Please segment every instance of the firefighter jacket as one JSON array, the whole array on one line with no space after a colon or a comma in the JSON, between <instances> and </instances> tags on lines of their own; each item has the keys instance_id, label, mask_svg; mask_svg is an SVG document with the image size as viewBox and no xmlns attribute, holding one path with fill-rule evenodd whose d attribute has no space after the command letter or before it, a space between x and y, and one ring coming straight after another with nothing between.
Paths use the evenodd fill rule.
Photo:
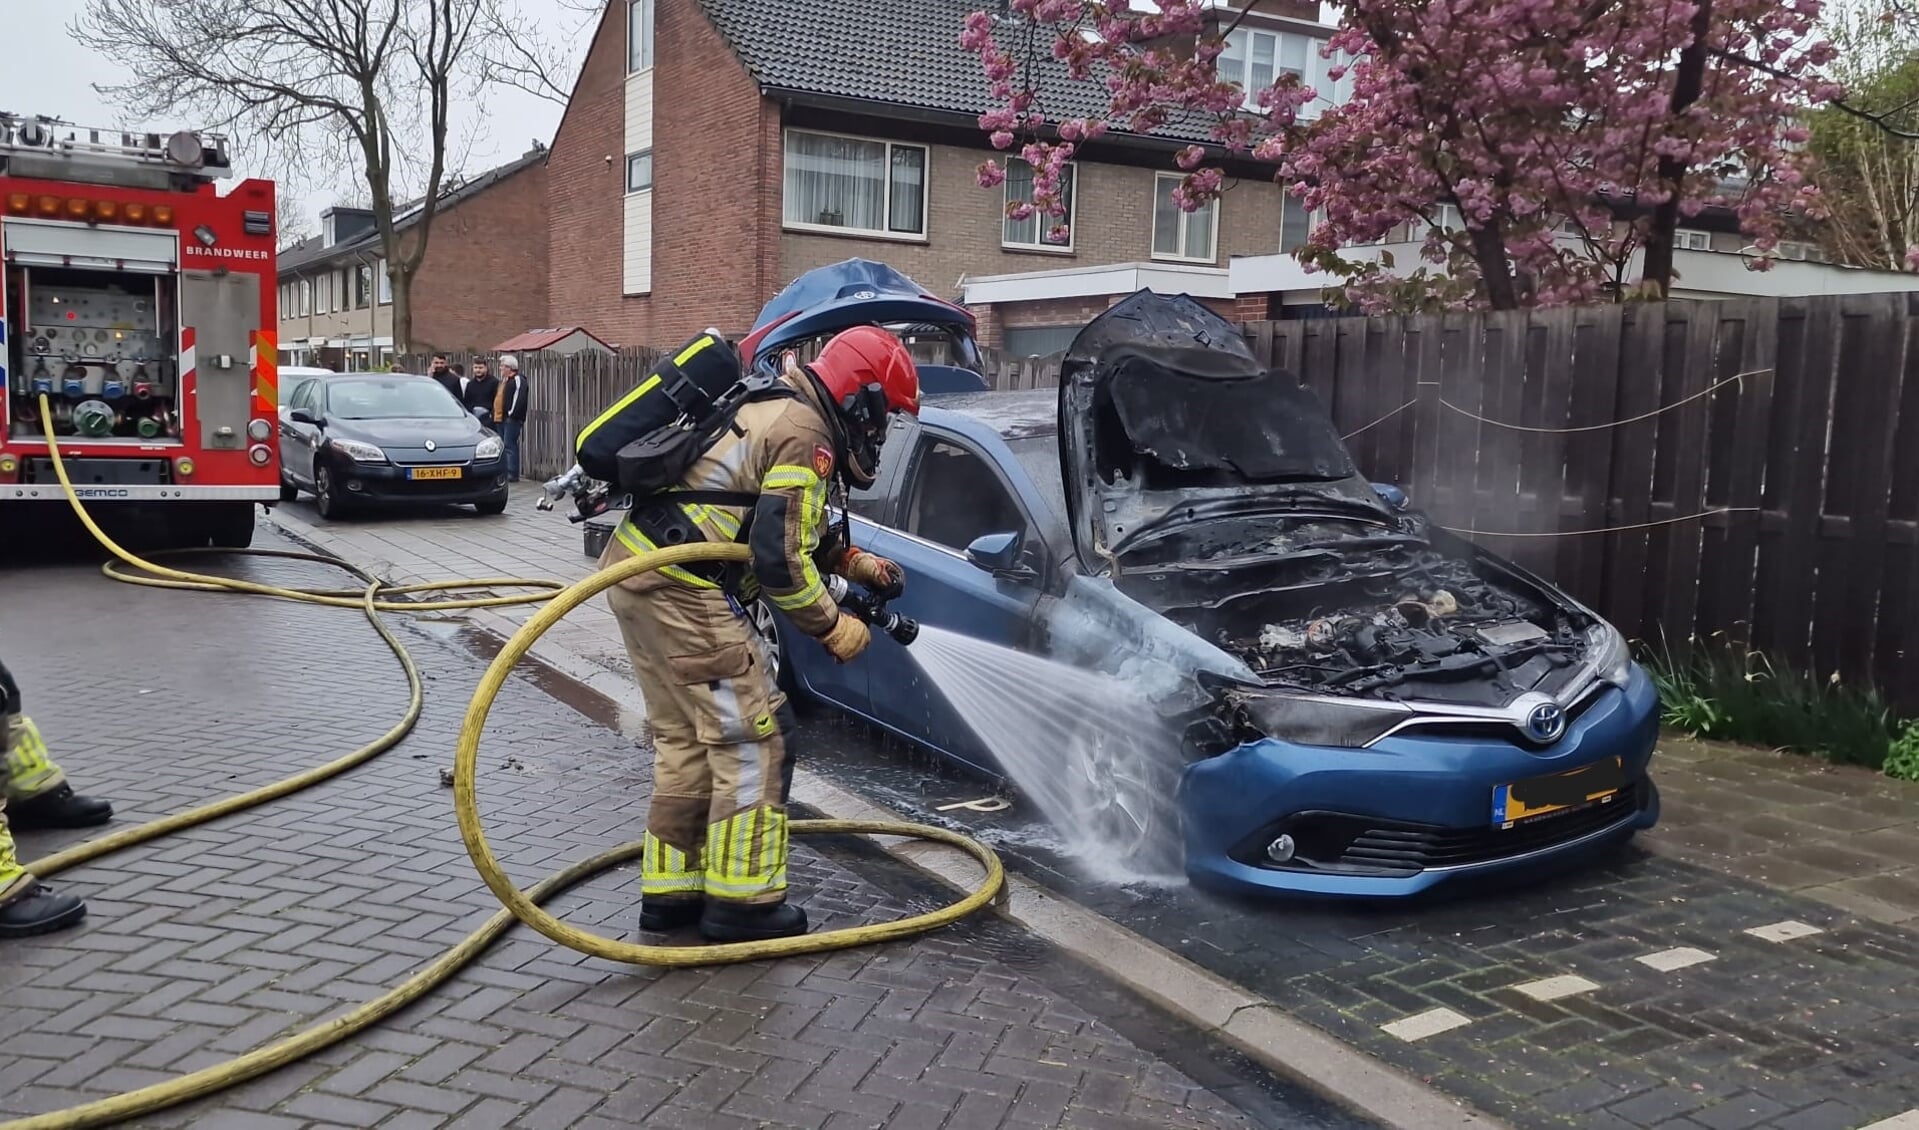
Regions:
<instances>
[{"instance_id":1,"label":"firefighter jacket","mask_svg":"<svg viewBox=\"0 0 1919 1130\"><path fill-rule=\"evenodd\" d=\"M675 504L705 541L724 543L744 538L752 553L750 570L735 593L744 599L758 596L783 612L798 630L815 637L826 635L841 613L826 590L818 558L827 517L827 493L835 471L835 446L823 404L804 373L790 363L783 378L796 395L753 400L741 405L732 428L692 466L677 489L758 495L751 509L693 502ZM644 592L666 584L712 589L727 587L726 580L710 572L672 566L621 581L629 591ZM603 567L658 547L636 518L640 505L621 522L600 558ZM672 490L655 500L670 502Z\"/></svg>"}]
</instances>

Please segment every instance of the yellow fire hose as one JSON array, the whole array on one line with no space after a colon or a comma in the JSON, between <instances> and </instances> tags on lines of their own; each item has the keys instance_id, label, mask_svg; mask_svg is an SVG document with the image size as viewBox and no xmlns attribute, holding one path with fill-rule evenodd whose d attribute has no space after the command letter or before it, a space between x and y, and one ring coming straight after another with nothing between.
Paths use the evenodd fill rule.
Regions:
<instances>
[{"instance_id":1,"label":"yellow fire hose","mask_svg":"<svg viewBox=\"0 0 1919 1130\"><path fill-rule=\"evenodd\" d=\"M218 1092L298 1060L372 1026L430 992L478 956L518 919L568 948L617 961L655 966L694 966L744 962L849 948L909 937L956 921L991 902L1003 890L1004 870L993 849L969 837L937 827L910 823L798 819L789 826L795 834L862 834L924 839L948 844L971 854L984 867L985 877L975 890L950 906L897 921L767 941L703 946L649 946L607 938L567 925L540 908L539 903L602 871L641 856L641 841L627 842L570 866L523 892L502 871L483 834L474 786L479 744L489 709L513 668L539 637L573 609L623 579L673 564L746 559L746 546L701 544L674 547L626 560L568 587L550 579L490 578L389 587L357 566L316 554L269 550L238 551L247 555L319 562L344 569L365 583L361 591L288 588L170 568L135 555L106 535L80 502L53 437L48 436L49 455L68 501L87 530L115 559L102 568L113 580L156 587L258 595L310 604L359 608L399 661L409 685L409 704L401 721L373 742L326 764L275 783L81 844L29 864L43 878L115 851L277 799L343 773L396 746L418 722L423 706L423 686L412 656L379 616L382 611L426 612L552 601L510 638L486 671L469 704L455 751L455 808L461 835L479 873L506 908L392 991L277 1042L176 1079L65 1109L0 1123L0 1130L64 1130L108 1125ZM382 599L420 593L509 587L535 589L519 594L409 601ZM40 398L41 420L52 419L46 396Z\"/></svg>"}]
</instances>

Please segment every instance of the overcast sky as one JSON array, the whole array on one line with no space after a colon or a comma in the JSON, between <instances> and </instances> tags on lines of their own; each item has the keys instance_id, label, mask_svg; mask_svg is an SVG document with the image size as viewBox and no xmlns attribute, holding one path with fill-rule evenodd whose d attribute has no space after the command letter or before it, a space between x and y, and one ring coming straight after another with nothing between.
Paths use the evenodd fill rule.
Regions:
<instances>
[{"instance_id":1,"label":"overcast sky","mask_svg":"<svg viewBox=\"0 0 1919 1130\"><path fill-rule=\"evenodd\" d=\"M119 76L113 60L88 51L71 39L66 28L84 9L85 0L0 0L0 43L8 47L4 79L0 79L0 110L21 114L43 114L90 126L119 127L118 113L91 89L92 82L114 82ZM474 141L465 170L469 174L481 172L525 153L534 138L550 144L562 110L559 105L514 91L495 91L483 117L469 112L454 119L454 132L473 130ZM570 47L575 64L585 50L592 23L580 14L578 0L569 7L560 0L517 0L523 12L554 27L554 37L571 28ZM287 186L297 195L309 230L317 230L317 212L336 202L337 189ZM190 121L138 123L161 133L198 124ZM254 171L241 167L235 168L236 181Z\"/></svg>"}]
</instances>

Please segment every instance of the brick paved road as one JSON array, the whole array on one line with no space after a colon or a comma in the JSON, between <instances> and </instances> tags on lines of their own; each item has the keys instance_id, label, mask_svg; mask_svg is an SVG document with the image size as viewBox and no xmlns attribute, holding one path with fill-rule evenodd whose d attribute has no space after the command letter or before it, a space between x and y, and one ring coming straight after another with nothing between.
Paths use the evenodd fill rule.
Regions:
<instances>
[{"instance_id":1,"label":"brick paved road","mask_svg":"<svg viewBox=\"0 0 1919 1130\"><path fill-rule=\"evenodd\" d=\"M1682 744L1655 763L1669 789L1666 822L1649 843L1671 845L1666 856L1633 850L1608 867L1503 896L1425 907L1347 911L1223 903L1191 891L1128 892L1089 883L1053 854L1024 813L964 814L971 830L993 833L1009 864L1389 1062L1430 1078L1444 1090L1526 1126L1858 1128L1919 1106L1919 935L1873 922L1903 920L1890 872L1916 865L1911 830L1919 827L1919 789L1747 751L1724 756ZM510 561L537 574L573 576L587 568L574 531L550 515L534 516L528 502L480 536L450 517L323 529L324 536L386 557L402 575L428 572L417 546L449 536L474 561ZM958 822L935 806L977 796L987 788L975 779L934 771L925 758L865 739L852 726L826 725L813 766L922 820ZM1418 1040L1400 1040L1383 1026L1449 1007L1469 1023ZM1565 974L1583 977L1594 986L1555 1001L1533 1001L1514 987ZM1814 924L1824 932L1788 942L1763 941L1742 931L1786 921ZM1636 959L1684 947L1713 955L1707 962L1661 971ZM586 608L575 637L590 658L609 628ZM1870 851L1839 852L1813 833L1842 837L1878 828ZM1804 889L1822 901L1794 897L1781 886Z\"/></svg>"},{"instance_id":2,"label":"brick paved road","mask_svg":"<svg viewBox=\"0 0 1919 1130\"><path fill-rule=\"evenodd\" d=\"M812 958L694 971L638 971L579 956L520 929L425 1002L319 1057L139 1125L215 1127L583 1127L1360 1126L1159 1016L998 920L987 919L907 943ZM456 625L395 620L428 674L428 713L412 740L373 765L299 796L94 863L62 878L93 907L83 930L8 945L0 958L0 1117L42 1111L162 1080L231 1056L382 991L477 925L495 906L465 858L439 776L480 661L453 641ZM375 636L354 614L245 598L156 592L107 583L87 562L6 571L0 635L37 715L82 788L111 796L130 823L278 778L378 735L404 707L403 684ZM644 752L517 677L502 695L483 755L482 800L500 857L523 884L636 832L647 779ZM795 894L826 927L891 917L941 901L943 892L866 848L829 842L795 850ZM635 877L626 872L596 879L553 904L570 922L632 936ZM254 561L235 571L281 583L336 584L323 570ZM71 841L71 836L23 836L29 859Z\"/></svg>"}]
</instances>

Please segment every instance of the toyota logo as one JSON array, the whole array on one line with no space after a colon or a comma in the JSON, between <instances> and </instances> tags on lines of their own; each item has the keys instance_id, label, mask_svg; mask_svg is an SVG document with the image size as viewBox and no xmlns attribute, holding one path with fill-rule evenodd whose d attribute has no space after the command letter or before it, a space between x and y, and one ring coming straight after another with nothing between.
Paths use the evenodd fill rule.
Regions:
<instances>
[{"instance_id":1,"label":"toyota logo","mask_svg":"<svg viewBox=\"0 0 1919 1130\"><path fill-rule=\"evenodd\" d=\"M424 444L425 450L431 452L437 449L436 443L431 440L426 440Z\"/></svg>"},{"instance_id":2,"label":"toyota logo","mask_svg":"<svg viewBox=\"0 0 1919 1130\"><path fill-rule=\"evenodd\" d=\"M1537 705L1527 715L1525 729L1531 739L1541 744L1553 743L1562 736L1566 728L1566 717L1562 708L1555 703L1548 702Z\"/></svg>"}]
</instances>

